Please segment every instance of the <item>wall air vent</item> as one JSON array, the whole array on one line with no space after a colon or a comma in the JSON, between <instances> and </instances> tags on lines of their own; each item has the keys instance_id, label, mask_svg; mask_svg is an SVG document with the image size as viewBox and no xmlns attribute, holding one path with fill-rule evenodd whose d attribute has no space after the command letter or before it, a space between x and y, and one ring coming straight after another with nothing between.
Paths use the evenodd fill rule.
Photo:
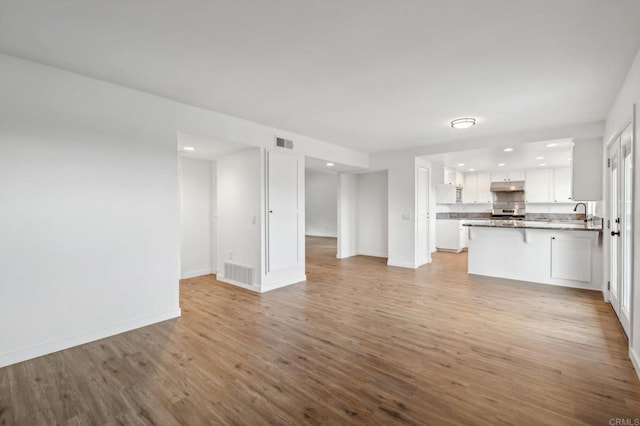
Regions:
<instances>
[{"instance_id":1,"label":"wall air vent","mask_svg":"<svg viewBox=\"0 0 640 426\"><path fill-rule=\"evenodd\" d=\"M276 137L276 144L275 142L276 147L278 147L288 149L293 149L294 146L292 141L280 137Z\"/></svg>"},{"instance_id":2,"label":"wall air vent","mask_svg":"<svg viewBox=\"0 0 640 426\"><path fill-rule=\"evenodd\" d=\"M252 267L249 267L228 262L224 262L224 276L227 280L251 286L253 285L253 276L254 272Z\"/></svg>"}]
</instances>

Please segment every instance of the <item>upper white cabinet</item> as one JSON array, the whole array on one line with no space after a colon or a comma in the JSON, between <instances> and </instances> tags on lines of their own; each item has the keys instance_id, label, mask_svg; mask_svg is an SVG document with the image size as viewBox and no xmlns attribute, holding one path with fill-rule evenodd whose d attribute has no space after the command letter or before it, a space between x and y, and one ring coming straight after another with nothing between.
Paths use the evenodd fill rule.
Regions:
<instances>
[{"instance_id":1,"label":"upper white cabinet","mask_svg":"<svg viewBox=\"0 0 640 426\"><path fill-rule=\"evenodd\" d=\"M572 156L573 160L572 175L572 196L573 200L584 201L599 201L603 199L602 190L602 169L604 164L603 157L603 144L602 139L590 139L588 140L578 140L574 143Z\"/></svg>"},{"instance_id":2,"label":"upper white cabinet","mask_svg":"<svg viewBox=\"0 0 640 426\"><path fill-rule=\"evenodd\" d=\"M568 202L572 202L572 172L571 168L557 168L553 170L554 175L553 184L553 202L559 203Z\"/></svg>"},{"instance_id":3,"label":"upper white cabinet","mask_svg":"<svg viewBox=\"0 0 640 426\"><path fill-rule=\"evenodd\" d=\"M464 177L462 173L451 169L444 168L444 179L443 184L450 184L458 186L463 186L464 182Z\"/></svg>"},{"instance_id":4,"label":"upper white cabinet","mask_svg":"<svg viewBox=\"0 0 640 426\"><path fill-rule=\"evenodd\" d=\"M516 181L521 181L525 180L525 170L511 170L509 171L497 171L491 173L491 182Z\"/></svg>"},{"instance_id":5,"label":"upper white cabinet","mask_svg":"<svg viewBox=\"0 0 640 426\"><path fill-rule=\"evenodd\" d=\"M526 171L525 182L525 194L526 202L539 203L550 202L552 201L553 169L530 169Z\"/></svg>"},{"instance_id":6,"label":"upper white cabinet","mask_svg":"<svg viewBox=\"0 0 640 426\"><path fill-rule=\"evenodd\" d=\"M465 176L463 188L463 202L468 204L471 203L492 203L493 201L492 194L490 190L491 177L490 173L477 172L475 173L466 173Z\"/></svg>"}]
</instances>

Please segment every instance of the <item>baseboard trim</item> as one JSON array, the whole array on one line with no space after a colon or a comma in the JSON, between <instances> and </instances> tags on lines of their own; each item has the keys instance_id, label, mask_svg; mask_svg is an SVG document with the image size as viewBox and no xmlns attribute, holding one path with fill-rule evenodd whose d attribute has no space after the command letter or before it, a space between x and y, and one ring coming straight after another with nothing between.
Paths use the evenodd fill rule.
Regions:
<instances>
[{"instance_id":1,"label":"baseboard trim","mask_svg":"<svg viewBox=\"0 0 640 426\"><path fill-rule=\"evenodd\" d=\"M386 262L388 266L399 267L404 268L415 269L420 265L418 265L414 263L401 261L397 261L390 259Z\"/></svg>"},{"instance_id":2,"label":"baseboard trim","mask_svg":"<svg viewBox=\"0 0 640 426\"><path fill-rule=\"evenodd\" d=\"M338 253L335 258L342 259L351 257L359 255L357 251L349 251L351 252L342 253Z\"/></svg>"},{"instance_id":3,"label":"baseboard trim","mask_svg":"<svg viewBox=\"0 0 640 426\"><path fill-rule=\"evenodd\" d=\"M123 322L118 324L90 331L73 336L54 340L37 345L2 354L0 354L0 368L39 357L47 355L63 350L95 341L140 328L181 316L181 308L172 310Z\"/></svg>"},{"instance_id":4,"label":"baseboard trim","mask_svg":"<svg viewBox=\"0 0 640 426\"><path fill-rule=\"evenodd\" d=\"M366 256L383 258L387 258L388 257L388 253L386 253L375 251L363 250L359 250L357 254L358 255Z\"/></svg>"},{"instance_id":5,"label":"baseboard trim","mask_svg":"<svg viewBox=\"0 0 640 426\"><path fill-rule=\"evenodd\" d=\"M337 234L333 234L313 233L308 233L304 236L315 237L336 238L337 238Z\"/></svg>"},{"instance_id":6,"label":"baseboard trim","mask_svg":"<svg viewBox=\"0 0 640 426\"><path fill-rule=\"evenodd\" d=\"M640 379L640 357L635 351L632 347L629 347L629 356L637 374L639 379Z\"/></svg>"},{"instance_id":7,"label":"baseboard trim","mask_svg":"<svg viewBox=\"0 0 640 426\"><path fill-rule=\"evenodd\" d=\"M215 268L207 268L209 269L205 269L187 272L182 273L180 280L181 279L187 279L202 276L208 275L217 273Z\"/></svg>"},{"instance_id":8,"label":"baseboard trim","mask_svg":"<svg viewBox=\"0 0 640 426\"><path fill-rule=\"evenodd\" d=\"M306 274L297 277L277 282L263 285L260 291L263 293L274 290L291 285L301 283L307 280Z\"/></svg>"},{"instance_id":9,"label":"baseboard trim","mask_svg":"<svg viewBox=\"0 0 640 426\"><path fill-rule=\"evenodd\" d=\"M225 278L224 275L220 274L216 274L216 279L219 281L238 287L258 293L262 292L258 286L249 285L233 280Z\"/></svg>"}]
</instances>

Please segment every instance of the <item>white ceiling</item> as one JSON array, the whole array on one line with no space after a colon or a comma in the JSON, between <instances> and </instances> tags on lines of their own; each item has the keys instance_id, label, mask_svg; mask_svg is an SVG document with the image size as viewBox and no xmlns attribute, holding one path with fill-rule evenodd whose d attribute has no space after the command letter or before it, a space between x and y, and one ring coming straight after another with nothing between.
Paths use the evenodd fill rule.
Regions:
<instances>
[{"instance_id":1,"label":"white ceiling","mask_svg":"<svg viewBox=\"0 0 640 426\"><path fill-rule=\"evenodd\" d=\"M553 140L499 147L488 148L457 152L438 154L422 157L442 166L463 172L476 171L491 172L501 170L562 167L571 167L571 162L573 141L569 140ZM512 148L513 151L505 152L504 148ZM556 146L547 146L552 144Z\"/></svg>"},{"instance_id":2,"label":"white ceiling","mask_svg":"<svg viewBox=\"0 0 640 426\"><path fill-rule=\"evenodd\" d=\"M307 156L305 159L305 169L310 170L327 173L348 172L352 172L362 170L352 166L345 165L340 163L327 161L325 160ZM334 166L327 166L330 162Z\"/></svg>"},{"instance_id":3,"label":"white ceiling","mask_svg":"<svg viewBox=\"0 0 640 426\"><path fill-rule=\"evenodd\" d=\"M243 118L370 152L603 120L640 46L640 1L636 0L349 0L304 1L290 0L139 0L135 1L39 0L0 0L0 51ZM462 116L478 117L478 126L467 130L450 129L449 120Z\"/></svg>"}]
</instances>

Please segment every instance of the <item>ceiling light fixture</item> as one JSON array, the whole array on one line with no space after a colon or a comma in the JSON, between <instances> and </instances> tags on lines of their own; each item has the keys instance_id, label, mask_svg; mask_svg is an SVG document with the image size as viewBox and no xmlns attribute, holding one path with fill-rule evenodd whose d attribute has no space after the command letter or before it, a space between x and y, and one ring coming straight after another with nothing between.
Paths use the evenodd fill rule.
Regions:
<instances>
[{"instance_id":1,"label":"ceiling light fixture","mask_svg":"<svg viewBox=\"0 0 640 426\"><path fill-rule=\"evenodd\" d=\"M498 163L498 166L501 167L505 166L505 163Z\"/></svg>"},{"instance_id":2,"label":"ceiling light fixture","mask_svg":"<svg viewBox=\"0 0 640 426\"><path fill-rule=\"evenodd\" d=\"M507 152L511 152L515 149L511 148L506 148L502 151Z\"/></svg>"},{"instance_id":3,"label":"ceiling light fixture","mask_svg":"<svg viewBox=\"0 0 640 426\"><path fill-rule=\"evenodd\" d=\"M190 146L187 146L182 149L185 151L195 151L195 148Z\"/></svg>"},{"instance_id":4,"label":"ceiling light fixture","mask_svg":"<svg viewBox=\"0 0 640 426\"><path fill-rule=\"evenodd\" d=\"M543 156L540 156L536 157L536 160L542 160L545 158Z\"/></svg>"},{"instance_id":5,"label":"ceiling light fixture","mask_svg":"<svg viewBox=\"0 0 640 426\"><path fill-rule=\"evenodd\" d=\"M470 168L469 171L472 172L476 170L474 168Z\"/></svg>"},{"instance_id":6,"label":"ceiling light fixture","mask_svg":"<svg viewBox=\"0 0 640 426\"><path fill-rule=\"evenodd\" d=\"M476 119L474 118L459 118L452 121L451 122L451 126L452 128L461 129L469 128L475 125L476 123Z\"/></svg>"},{"instance_id":7,"label":"ceiling light fixture","mask_svg":"<svg viewBox=\"0 0 640 426\"><path fill-rule=\"evenodd\" d=\"M555 143L550 143L545 146L551 148L551 147L555 147L558 145Z\"/></svg>"},{"instance_id":8,"label":"ceiling light fixture","mask_svg":"<svg viewBox=\"0 0 640 426\"><path fill-rule=\"evenodd\" d=\"M540 163L539 166L545 166L548 164L544 163Z\"/></svg>"},{"instance_id":9,"label":"ceiling light fixture","mask_svg":"<svg viewBox=\"0 0 640 426\"><path fill-rule=\"evenodd\" d=\"M458 163L458 166L461 167L465 166L465 163Z\"/></svg>"},{"instance_id":10,"label":"ceiling light fixture","mask_svg":"<svg viewBox=\"0 0 640 426\"><path fill-rule=\"evenodd\" d=\"M325 166L329 167L333 167L335 164L331 162L329 162L325 164L327 165Z\"/></svg>"}]
</instances>

